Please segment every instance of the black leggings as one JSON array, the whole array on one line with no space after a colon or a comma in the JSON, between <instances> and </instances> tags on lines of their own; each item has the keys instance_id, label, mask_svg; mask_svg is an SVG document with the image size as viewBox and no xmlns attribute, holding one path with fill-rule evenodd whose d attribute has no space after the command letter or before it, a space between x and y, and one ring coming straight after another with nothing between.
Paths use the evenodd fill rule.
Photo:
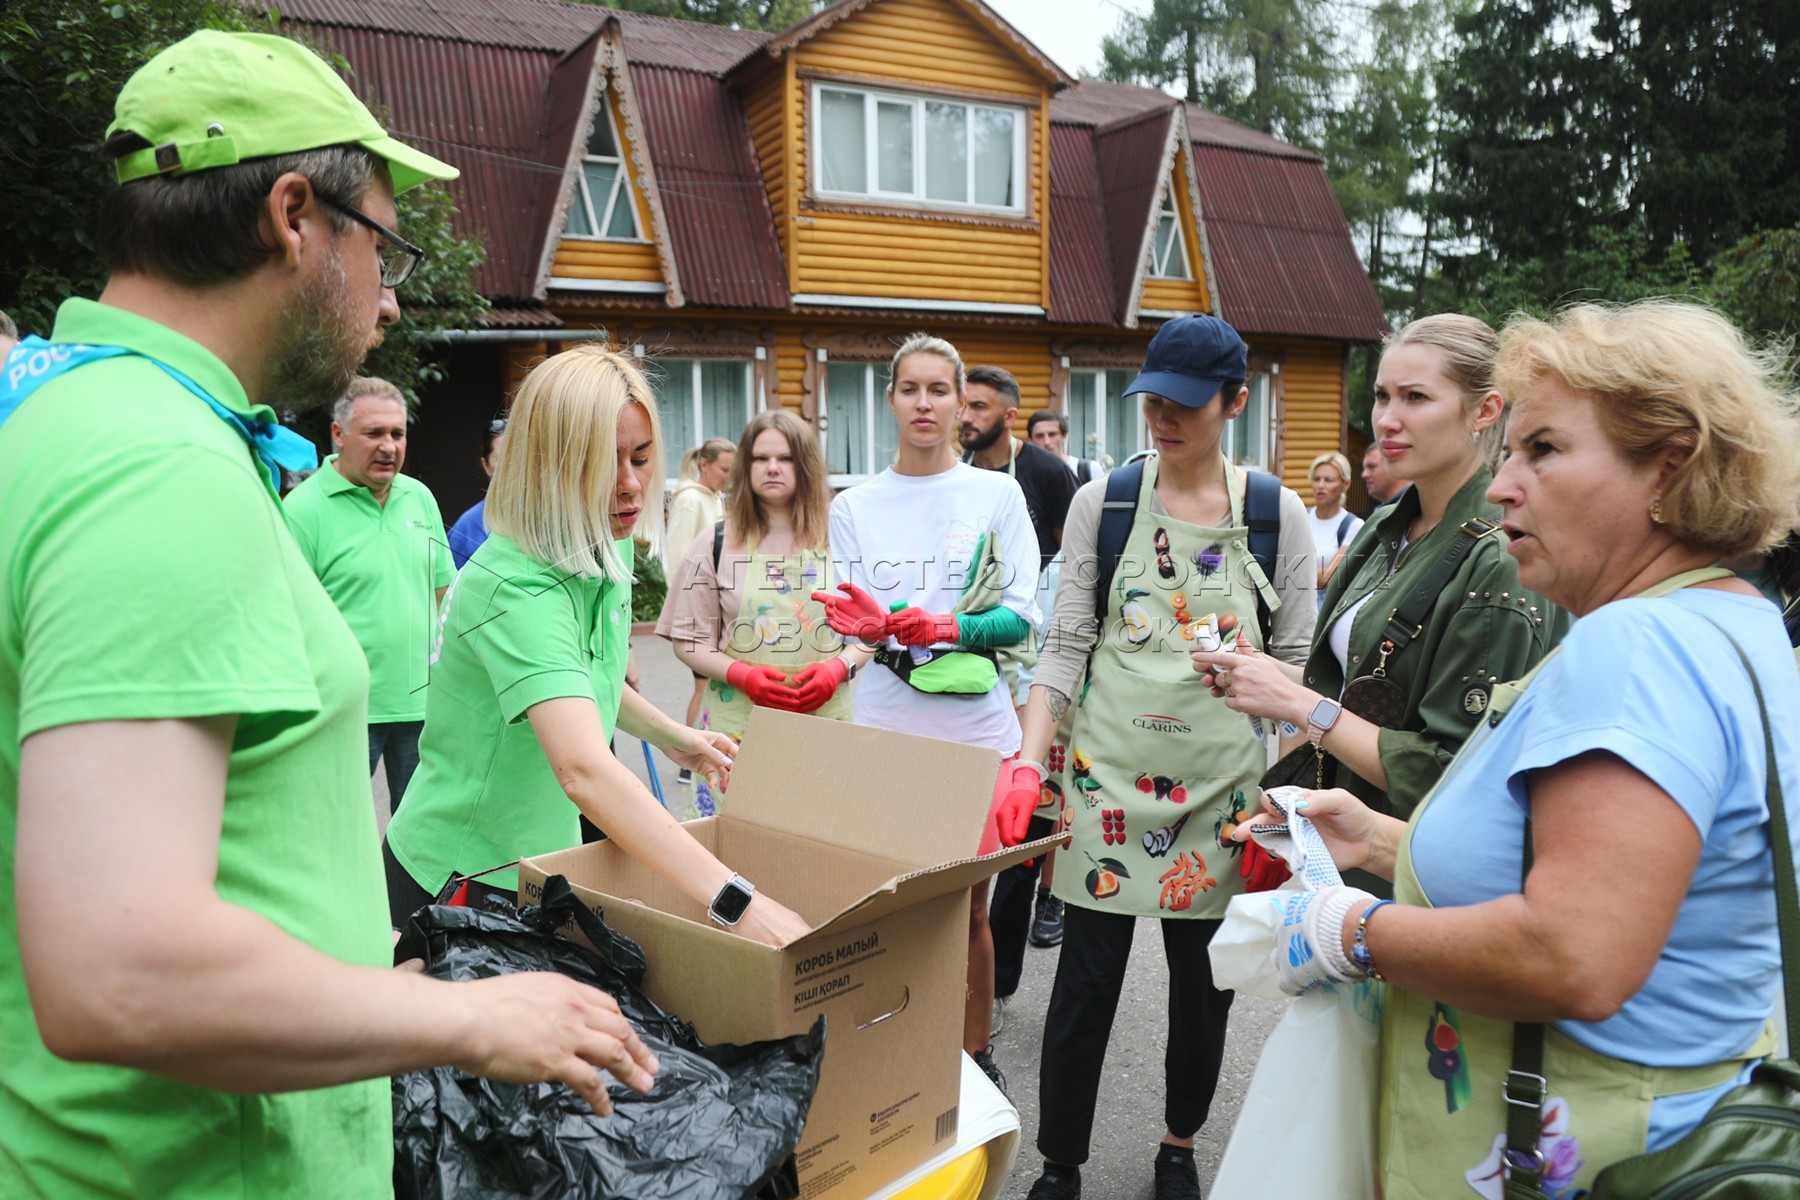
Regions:
<instances>
[{"instance_id":1,"label":"black leggings","mask_svg":"<svg viewBox=\"0 0 1800 1200\"><path fill-rule=\"evenodd\" d=\"M1101 1072L1123 983L1137 917L1065 905L1065 933L1048 1010L1042 1050L1038 1147L1047 1161L1078 1166L1088 1159ZM1214 988L1208 946L1222 921L1194 919L1150 919L1161 928L1169 970L1168 1032L1165 1053L1165 1120L1168 1131L1178 1137L1191 1137L1207 1119L1220 1070L1232 992Z\"/></svg>"}]
</instances>

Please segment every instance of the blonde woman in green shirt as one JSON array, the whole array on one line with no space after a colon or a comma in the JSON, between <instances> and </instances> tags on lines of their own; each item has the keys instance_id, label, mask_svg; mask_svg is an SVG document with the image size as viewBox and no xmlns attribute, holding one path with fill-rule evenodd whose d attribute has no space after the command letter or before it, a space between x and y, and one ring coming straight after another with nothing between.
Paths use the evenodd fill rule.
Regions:
<instances>
[{"instance_id":1,"label":"blonde woman in green shirt","mask_svg":"<svg viewBox=\"0 0 1800 1200\"><path fill-rule=\"evenodd\" d=\"M447 598L427 696L419 769L385 839L391 915L396 928L454 878L578 844L580 814L707 910L714 920L754 940L783 945L809 930L801 918L733 873L675 821L607 747L616 727L658 747L677 763L723 786L737 745L731 738L678 724L622 685L629 651L632 538L660 534L659 505L648 502L661 475L660 425L653 395L638 368L617 354L591 343L552 357L530 374L515 400L485 508L491 536L466 562ZM516 871L484 875L485 886L515 891Z\"/></svg>"}]
</instances>

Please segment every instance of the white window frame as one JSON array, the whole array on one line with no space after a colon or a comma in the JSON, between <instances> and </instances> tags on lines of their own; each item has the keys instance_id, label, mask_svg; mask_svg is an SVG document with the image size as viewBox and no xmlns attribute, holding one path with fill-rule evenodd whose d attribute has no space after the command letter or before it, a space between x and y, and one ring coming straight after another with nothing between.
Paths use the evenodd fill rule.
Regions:
<instances>
[{"instance_id":1,"label":"white window frame","mask_svg":"<svg viewBox=\"0 0 1800 1200\"><path fill-rule=\"evenodd\" d=\"M891 463L877 464L875 434L877 420L888 419L885 400L886 386L879 381L879 373L889 365L884 362L862 362L847 360L834 363L822 356L819 361L820 399L819 411L823 416L818 433L821 453L827 465L831 462L830 370L832 366L861 368L863 375L864 436L864 462L877 469L864 474L829 473L828 480L831 487L840 490L867 481Z\"/></svg>"},{"instance_id":2,"label":"white window frame","mask_svg":"<svg viewBox=\"0 0 1800 1200\"><path fill-rule=\"evenodd\" d=\"M1100 462L1103 455L1111 457L1113 470L1123 466L1132 455L1146 448L1149 444L1147 425L1143 417L1141 401L1125 395L1118 402L1132 406L1134 414L1132 424L1135 434L1135 444L1129 449L1116 449L1103 443L1096 447L1069 445L1066 451L1077 459L1089 458ZM1071 367L1065 389L1062 412L1066 415L1073 411L1073 397L1076 376L1095 376L1095 426L1103 440L1108 426L1107 413L1108 396L1104 384L1107 371L1122 369L1115 367Z\"/></svg>"},{"instance_id":3,"label":"white window frame","mask_svg":"<svg viewBox=\"0 0 1800 1200\"><path fill-rule=\"evenodd\" d=\"M1244 385L1252 392L1245 412L1227 423L1221 442L1221 449L1232 463L1271 472L1270 462L1274 443L1274 375L1266 372L1252 372ZM1260 393L1261 420L1256 422L1249 419L1251 410Z\"/></svg>"},{"instance_id":4,"label":"white window frame","mask_svg":"<svg viewBox=\"0 0 1800 1200\"><path fill-rule=\"evenodd\" d=\"M695 445L701 444L710 436L728 436L735 444L744 427L752 418L756 407L754 361L750 359L697 357L671 355L661 361L686 361L691 364L691 427L696 438ZM708 435L703 428L702 364L720 362L741 364L745 380L745 409L743 418L737 429L727 434ZM671 447L665 453L665 469L678 469L680 457L689 447ZM679 481L678 473L665 479L666 488L673 488ZM667 408L660 395L657 402Z\"/></svg>"},{"instance_id":5,"label":"white window frame","mask_svg":"<svg viewBox=\"0 0 1800 1200\"><path fill-rule=\"evenodd\" d=\"M583 143L583 151L576 172L576 192L570 203L581 205L588 219L590 233L580 234L569 232L565 224L564 237L585 241L645 244L635 191L621 133L606 93L602 91L595 120L606 120L618 153L618 158L587 154L585 148L592 135L591 128ZM602 210L597 212L582 165L589 163L617 165L619 169ZM604 231L609 228L617 203L626 202L634 233L628 237L607 236Z\"/></svg>"},{"instance_id":6,"label":"white window frame","mask_svg":"<svg viewBox=\"0 0 1800 1200\"><path fill-rule=\"evenodd\" d=\"M1148 275L1154 278L1191 281L1193 277L1188 263L1183 227L1179 211L1176 206L1174 182L1172 177L1165 187L1162 204L1158 213L1157 225L1152 234ZM1164 219L1172 220L1174 232L1167 250L1158 262L1157 243L1161 233L1161 226ZM1171 272L1171 259L1176 270Z\"/></svg>"},{"instance_id":7,"label":"white window frame","mask_svg":"<svg viewBox=\"0 0 1800 1200\"><path fill-rule=\"evenodd\" d=\"M995 213L1017 216L1025 215L1029 188L1027 169L1029 109L1011 105L973 101L961 97L902 93L829 82L814 82L811 93L810 142L814 194L820 198L858 202L894 202L938 210ZM1013 151L1012 174L1015 203L1008 206L940 200L926 196L925 106L928 102L1005 112L1013 115ZM829 191L824 184L822 93L828 91L863 96L867 192ZM912 107L914 186L910 192L880 191L878 108L879 103L904 104ZM973 150L974 120L964 121L968 143L965 161L967 196L975 196L976 165Z\"/></svg>"}]
</instances>

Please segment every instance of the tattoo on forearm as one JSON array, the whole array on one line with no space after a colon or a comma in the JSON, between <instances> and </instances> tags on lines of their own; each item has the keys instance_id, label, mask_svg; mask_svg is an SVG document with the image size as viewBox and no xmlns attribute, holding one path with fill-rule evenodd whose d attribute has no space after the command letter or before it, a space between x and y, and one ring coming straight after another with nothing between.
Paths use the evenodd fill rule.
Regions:
<instances>
[{"instance_id":1,"label":"tattoo on forearm","mask_svg":"<svg viewBox=\"0 0 1800 1200\"><path fill-rule=\"evenodd\" d=\"M1070 704L1070 697L1066 694L1055 689L1046 687L1048 709L1053 718L1060 723Z\"/></svg>"}]
</instances>

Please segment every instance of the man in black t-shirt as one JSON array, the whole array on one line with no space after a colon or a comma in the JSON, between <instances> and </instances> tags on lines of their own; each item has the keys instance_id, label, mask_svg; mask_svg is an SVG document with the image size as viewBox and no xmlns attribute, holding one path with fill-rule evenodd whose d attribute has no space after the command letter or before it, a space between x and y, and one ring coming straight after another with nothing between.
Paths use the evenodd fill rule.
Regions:
<instances>
[{"instance_id":1,"label":"man in black t-shirt","mask_svg":"<svg viewBox=\"0 0 1800 1200\"><path fill-rule=\"evenodd\" d=\"M1017 480L1024 494L1040 550L1040 569L1047 566L1060 548L1062 530L1075 489L1074 476L1059 457L1011 434L1022 399L1016 379L1008 372L998 367L978 366L968 370L965 396L960 413L960 441L965 451L964 461L985 469L1008 472Z\"/></svg>"},{"instance_id":2,"label":"man in black t-shirt","mask_svg":"<svg viewBox=\"0 0 1800 1200\"><path fill-rule=\"evenodd\" d=\"M1039 543L1042 570L1060 550L1063 526L1076 488L1075 477L1061 458L1011 434L1022 399L1016 379L1002 368L979 365L969 370L960 418L960 441L965 450L964 461L985 469L1009 472L1021 486ZM995 949L995 1008L991 1030L995 1036L1002 1030L1004 1008L1020 983L1027 939L1033 928L1032 897L1037 892L1039 944L1061 942L1061 903L1036 885L1042 859L1004 869L995 880L989 914ZM1049 818L1033 816L1028 837L1045 837L1053 831Z\"/></svg>"}]
</instances>

